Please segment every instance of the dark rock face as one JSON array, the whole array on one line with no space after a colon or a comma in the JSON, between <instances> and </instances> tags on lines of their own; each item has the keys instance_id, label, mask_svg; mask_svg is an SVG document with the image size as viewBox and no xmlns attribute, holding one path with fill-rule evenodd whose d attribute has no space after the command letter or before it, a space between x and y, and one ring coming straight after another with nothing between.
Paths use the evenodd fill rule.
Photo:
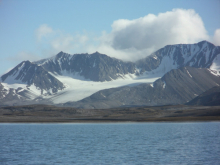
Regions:
<instances>
[{"instance_id":1,"label":"dark rock face","mask_svg":"<svg viewBox=\"0 0 220 165\"><path fill-rule=\"evenodd\" d=\"M220 104L220 86L215 86L217 87L214 87L206 91L192 100L185 105L196 105L211 106L219 106Z\"/></svg>"},{"instance_id":2,"label":"dark rock face","mask_svg":"<svg viewBox=\"0 0 220 165\"><path fill-rule=\"evenodd\" d=\"M48 90L52 90L53 93L57 92L57 90L61 90L65 87L64 86L61 82L51 75L45 70L42 67L32 63L29 61L25 61L23 62L22 62L13 69L1 77L2 82L7 82L5 83L11 84L17 81L23 83L27 84L27 86L34 85L38 88L41 89L43 95L43 90L50 91Z\"/></svg>"},{"instance_id":3,"label":"dark rock face","mask_svg":"<svg viewBox=\"0 0 220 165\"><path fill-rule=\"evenodd\" d=\"M63 71L73 75L77 73L81 76L82 76L93 81L111 81L112 79L116 79L130 73L133 74L135 73L135 64L131 62L124 62L120 60L113 58L106 56L108 55L101 54L97 52L92 54L79 54L71 55L61 52L54 57L54 58L42 60L35 62L39 65L40 65L46 70L56 74L62 75Z\"/></svg>"},{"instance_id":4,"label":"dark rock face","mask_svg":"<svg viewBox=\"0 0 220 165\"><path fill-rule=\"evenodd\" d=\"M143 84L133 87L126 86L124 87L102 90L80 101L76 102L69 102L63 105L66 106L72 106L80 108L109 108L123 106L145 105L152 106L158 105L177 104L183 104L186 102L191 100L203 92L217 85L220 85L220 77L213 75L210 70L206 69L200 69L189 67L185 67L180 69L172 70L166 74L161 78L157 80L152 84Z\"/></svg>"}]
</instances>

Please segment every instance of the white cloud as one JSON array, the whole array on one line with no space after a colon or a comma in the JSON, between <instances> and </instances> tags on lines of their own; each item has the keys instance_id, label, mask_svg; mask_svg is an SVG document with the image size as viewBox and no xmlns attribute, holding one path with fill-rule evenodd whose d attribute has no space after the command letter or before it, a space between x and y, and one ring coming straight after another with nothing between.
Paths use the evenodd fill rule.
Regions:
<instances>
[{"instance_id":1,"label":"white cloud","mask_svg":"<svg viewBox=\"0 0 220 165\"><path fill-rule=\"evenodd\" d=\"M79 34L77 33L72 35L64 32L60 30L55 30L51 27L45 24L41 25L40 25L38 29L36 29L35 34L36 34L37 44L38 49L44 57L52 56L61 51L72 54L77 52L80 53L80 51L85 50L85 48L84 48L89 40L89 38L85 31L84 33L86 34Z\"/></svg>"},{"instance_id":2,"label":"white cloud","mask_svg":"<svg viewBox=\"0 0 220 165\"><path fill-rule=\"evenodd\" d=\"M97 36L95 37L85 32L82 34L68 34L59 30L55 30L45 24L40 26L36 31L36 36L39 42L39 48L44 55L51 56L61 51L63 51L71 54L76 53L86 53L84 52L92 53L96 51L121 59L128 60L136 60L147 56L159 49L167 45L184 43L183 44L195 43L203 40L207 40L219 45L220 29L216 30L214 37L208 35L201 17L192 9L187 10L183 9L173 9L172 11L168 11L164 13L159 13L158 15L150 14L140 18L132 20L120 19L113 22L112 27L112 31L109 33L103 32L101 36Z\"/></svg>"},{"instance_id":3,"label":"white cloud","mask_svg":"<svg viewBox=\"0 0 220 165\"><path fill-rule=\"evenodd\" d=\"M53 33L53 29L46 24L41 25L36 31L36 34L37 38L39 41L44 37L48 36L49 34Z\"/></svg>"},{"instance_id":4,"label":"white cloud","mask_svg":"<svg viewBox=\"0 0 220 165\"><path fill-rule=\"evenodd\" d=\"M88 45L89 37L87 35L83 34L82 35L78 34L73 35L69 34L66 34L61 32L57 32L48 42L49 47L50 51L48 52L52 52L57 53L60 51L64 51L64 52L72 54L72 53L76 53L76 52L80 53L85 50Z\"/></svg>"},{"instance_id":5,"label":"white cloud","mask_svg":"<svg viewBox=\"0 0 220 165\"><path fill-rule=\"evenodd\" d=\"M59 30L55 30L47 24L40 25L35 32L35 36L37 40L36 50L19 52L16 56L7 58L14 64L26 60L34 61L52 56L61 51L72 54L77 53L93 53L96 51L120 59L134 61L147 56L159 49L167 45L185 43L185 44L198 42L204 40L208 40L216 45L220 46L220 29L216 30L213 36L208 35L201 18L194 10L176 9L163 13L159 13L158 15L150 14L140 18L132 20L120 19L115 21L111 24L112 29L110 33L104 32L99 36L87 32L71 34Z\"/></svg>"},{"instance_id":6,"label":"white cloud","mask_svg":"<svg viewBox=\"0 0 220 165\"><path fill-rule=\"evenodd\" d=\"M72 36L68 35L64 36L60 36L56 38L55 38L51 41L51 45L53 49L58 50L66 50L70 48L71 46L72 41L74 40Z\"/></svg>"},{"instance_id":7,"label":"white cloud","mask_svg":"<svg viewBox=\"0 0 220 165\"><path fill-rule=\"evenodd\" d=\"M19 62L28 60L31 61L39 60L39 56L37 56L37 55L30 52L24 51L19 52L15 57L8 57L9 60L14 62L18 62L19 60Z\"/></svg>"},{"instance_id":8,"label":"white cloud","mask_svg":"<svg viewBox=\"0 0 220 165\"><path fill-rule=\"evenodd\" d=\"M202 20L200 16L192 9L188 10L180 9L172 9L174 10L163 13L159 13L158 15L149 14L144 17L132 20L128 20L122 19L114 21L112 25L112 29L111 33L103 35L101 40L102 42L98 49L104 53L110 52L121 58L129 60L134 59L145 57L154 51L165 46L170 44L189 43L194 43L198 42L202 40L209 40L209 37L205 28Z\"/></svg>"},{"instance_id":9,"label":"white cloud","mask_svg":"<svg viewBox=\"0 0 220 165\"><path fill-rule=\"evenodd\" d=\"M88 41L88 37L85 35L78 35L80 34L73 36L69 34L59 34L61 35L54 37L50 42L50 46L51 44L52 48L58 51L69 51L73 50L78 47L82 46L84 44Z\"/></svg>"},{"instance_id":10,"label":"white cloud","mask_svg":"<svg viewBox=\"0 0 220 165\"><path fill-rule=\"evenodd\" d=\"M213 43L216 45L220 46L220 29L217 29L214 34L213 39Z\"/></svg>"}]
</instances>

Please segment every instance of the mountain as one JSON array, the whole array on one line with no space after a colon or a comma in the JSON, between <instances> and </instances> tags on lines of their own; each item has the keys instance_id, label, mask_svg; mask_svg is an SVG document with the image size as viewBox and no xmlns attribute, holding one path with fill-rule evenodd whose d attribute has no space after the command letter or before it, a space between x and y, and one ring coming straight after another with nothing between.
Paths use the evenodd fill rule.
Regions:
<instances>
[{"instance_id":1,"label":"mountain","mask_svg":"<svg viewBox=\"0 0 220 165\"><path fill-rule=\"evenodd\" d=\"M54 93L58 91L58 90L62 90L64 87L64 85L58 80L50 74L42 67L29 61L23 61L10 71L2 76L1 77L1 81L8 84L15 84L13 83L25 84L27 85L26 88L29 89L29 87L33 85L39 90L41 94L48 93Z\"/></svg>"},{"instance_id":2,"label":"mountain","mask_svg":"<svg viewBox=\"0 0 220 165\"><path fill-rule=\"evenodd\" d=\"M2 106L19 105L37 104L53 104L51 101L43 99L43 98L39 96L35 93L29 89L28 89L24 86L15 88L11 88L6 85L5 83L0 83L0 107Z\"/></svg>"},{"instance_id":3,"label":"mountain","mask_svg":"<svg viewBox=\"0 0 220 165\"><path fill-rule=\"evenodd\" d=\"M191 67L184 67L179 69L174 69L167 73L161 78L157 80L152 84L147 84L147 83L131 87L127 86L116 88L102 90L80 101L76 102L68 102L62 105L65 106L73 106L73 107L90 109L92 108L96 109L105 108L109 108L123 106L138 106L142 105L153 106L157 105L178 104L183 104L186 102L191 100L203 92L217 85L220 85L220 77L216 75L213 71L204 68L200 69L195 68Z\"/></svg>"},{"instance_id":4,"label":"mountain","mask_svg":"<svg viewBox=\"0 0 220 165\"><path fill-rule=\"evenodd\" d=\"M89 102L93 100L94 107L105 107L129 105L148 105L177 104L189 101L202 92L214 86L213 82L217 83L212 76L209 80L211 70L215 70L215 78L220 74L220 47L205 41L193 44L186 44L168 45L162 48L143 59L133 62L127 62L96 52L92 54L76 54L72 55L62 52L50 58L40 60L34 62L24 61L19 64L9 72L1 76L0 80L2 87L0 94L0 105L4 103L23 104L27 104L32 101L38 103L45 102L51 104L56 104L61 103L65 105L82 106L84 102L91 107ZM109 97L105 98L103 102L99 102L99 98L106 96L109 91ZM101 90L108 91L106 95L101 96ZM200 69L193 71L193 68L207 68L206 70ZM191 91L184 92L181 88L189 89ZM189 79L188 71L193 78ZM179 75L182 82L176 79ZM196 75L191 75L196 72L200 77ZM152 94L145 95L146 91ZM187 67L187 71L182 68ZM187 85L182 85L183 81ZM125 94L127 99L123 98ZM198 81L202 81L202 85ZM170 86L164 84L172 84ZM192 90L189 86L193 86ZM133 92L125 92L129 90ZM154 82L157 78L159 80Z\"/></svg>"},{"instance_id":5,"label":"mountain","mask_svg":"<svg viewBox=\"0 0 220 165\"><path fill-rule=\"evenodd\" d=\"M198 68L207 68L220 66L220 47L218 46L213 45L213 44L206 41L201 41L201 42L194 44L186 44L168 45L164 47L153 53L149 56L136 62L137 67L140 68L140 72L143 73L147 71L147 72L156 73L162 75L169 71L173 69L176 69L187 66Z\"/></svg>"},{"instance_id":6,"label":"mountain","mask_svg":"<svg viewBox=\"0 0 220 165\"><path fill-rule=\"evenodd\" d=\"M189 105L196 105L211 106L219 106L220 104L220 86L216 86L206 91L195 98L186 104Z\"/></svg>"},{"instance_id":7,"label":"mountain","mask_svg":"<svg viewBox=\"0 0 220 165\"><path fill-rule=\"evenodd\" d=\"M109 81L122 77L127 74L132 74L136 73L135 66L135 64L131 62L124 62L124 61L109 57L107 55L101 54L97 52L92 54L78 54L70 55L66 53L61 52L52 58L41 60L34 63L37 64L42 67L46 70L55 74L61 75L65 75L67 74L70 76L80 75L87 79L94 81Z\"/></svg>"},{"instance_id":8,"label":"mountain","mask_svg":"<svg viewBox=\"0 0 220 165\"><path fill-rule=\"evenodd\" d=\"M47 71L59 75L67 75L73 77L80 76L85 79L93 81L109 81L125 77L125 75L130 74L140 75L143 74L157 74L161 76L173 69L177 69L185 66L189 66L199 68L207 68L219 66L220 69L220 47L206 41L202 41L194 44L186 44L168 45L162 48L143 59L141 59L135 62L125 62L121 60L107 56L98 52L91 54L76 54L72 55L62 52L53 57L34 62L36 64L43 67Z\"/></svg>"}]
</instances>

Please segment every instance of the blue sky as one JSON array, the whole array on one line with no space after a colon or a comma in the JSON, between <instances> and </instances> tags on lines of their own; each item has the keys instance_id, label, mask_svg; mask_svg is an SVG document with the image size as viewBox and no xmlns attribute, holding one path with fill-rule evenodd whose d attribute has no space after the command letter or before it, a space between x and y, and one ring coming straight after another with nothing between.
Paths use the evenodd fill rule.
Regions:
<instances>
[{"instance_id":1,"label":"blue sky","mask_svg":"<svg viewBox=\"0 0 220 165\"><path fill-rule=\"evenodd\" d=\"M97 51L120 59L129 60L135 60L146 56L158 49L168 44L193 43L203 40L208 40L216 45L220 45L220 17L220 0L159 0L61 0L0 0L0 69L0 74L2 74L22 61L27 60L33 61L52 56L61 51L73 54L76 53L91 53Z\"/></svg>"}]
</instances>

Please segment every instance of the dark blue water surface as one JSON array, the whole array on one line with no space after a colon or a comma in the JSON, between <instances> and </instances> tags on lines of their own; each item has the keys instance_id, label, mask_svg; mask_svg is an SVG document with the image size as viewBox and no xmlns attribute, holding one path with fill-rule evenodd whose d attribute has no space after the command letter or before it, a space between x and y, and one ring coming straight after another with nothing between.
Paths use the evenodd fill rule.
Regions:
<instances>
[{"instance_id":1,"label":"dark blue water surface","mask_svg":"<svg viewBox=\"0 0 220 165\"><path fill-rule=\"evenodd\" d=\"M198 123L122 123L100 124L0 124L0 164L15 165L26 165L30 164L37 165L47 164L51 165L56 164L77 164L81 165L86 164L143 164L205 164L216 165L220 164L220 122L202 122Z\"/></svg>"}]
</instances>

